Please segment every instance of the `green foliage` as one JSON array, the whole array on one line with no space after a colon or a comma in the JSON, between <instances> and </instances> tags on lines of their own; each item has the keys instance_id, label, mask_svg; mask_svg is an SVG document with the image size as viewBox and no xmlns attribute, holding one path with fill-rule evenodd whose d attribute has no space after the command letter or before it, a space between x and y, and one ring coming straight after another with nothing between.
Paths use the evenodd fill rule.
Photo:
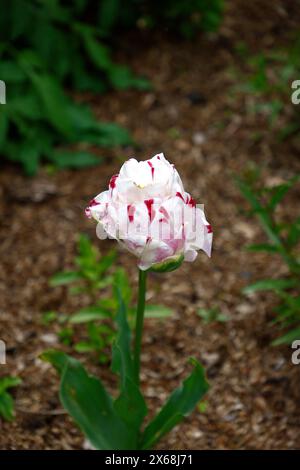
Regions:
<instances>
[{"instance_id":1,"label":"green foliage","mask_svg":"<svg viewBox=\"0 0 300 470\"><path fill-rule=\"evenodd\" d=\"M88 18L89 1L85 0L68 6L61 0L49 0L28 2L24 0L3 0L0 21L0 79L6 83L7 91L7 103L1 107L0 124L0 148L2 156L9 160L19 162L29 176L36 172L41 161L46 161L58 168L77 168L98 164L101 160L89 150L85 151L78 150L78 144L103 146L126 145L131 143L128 133L118 125L97 122L89 109L74 102L64 91L64 85L73 90L101 93L111 87L122 89L132 86L143 90L148 87L148 81L136 77L126 67L113 63L110 50L103 42L101 31L96 24L92 24L83 18Z\"/></svg>"},{"instance_id":2,"label":"green foliage","mask_svg":"<svg viewBox=\"0 0 300 470\"><path fill-rule=\"evenodd\" d=\"M51 350L44 353L41 358L54 366L61 377L60 396L63 405L96 449L105 450L132 450L149 448L157 443L159 439L168 432L190 413L208 390L208 386L202 367L195 359L191 359L193 370L189 377L184 381L181 387L174 391L160 411L146 427L143 433L141 429L148 410L146 404L135 377L131 345L131 333L127 320L126 305L121 296L121 292L118 288L118 312L116 318L118 330L113 346L112 371L120 377L119 394L115 399L111 397L100 380L88 374L80 362L61 352Z\"/></svg>"},{"instance_id":3,"label":"green foliage","mask_svg":"<svg viewBox=\"0 0 300 470\"><path fill-rule=\"evenodd\" d=\"M78 253L74 261L75 269L56 273L49 281L51 287L67 286L73 295L84 294L89 295L91 304L70 315L58 315L54 312L45 312L42 320L45 325L57 320L63 325L59 333L60 340L63 344L74 347L74 350L80 353L95 353L100 363L109 361L107 350L116 337L116 319L115 314L118 304L119 290L128 313L128 321L132 328L135 321L135 306L132 302L132 293L127 275L124 269L114 266L116 252L112 250L105 255L101 255L100 251L93 246L89 238L84 235L79 235L77 249ZM168 308L160 305L147 305L145 312L145 317L150 318L163 319L171 315L172 311ZM76 325L84 325L86 338L75 343L76 331Z\"/></svg>"},{"instance_id":4,"label":"green foliage","mask_svg":"<svg viewBox=\"0 0 300 470\"><path fill-rule=\"evenodd\" d=\"M300 67L300 37L298 32L292 44L285 48L270 51L262 52L257 55L253 56L248 49L246 44L242 43L237 45L236 50L243 61L242 66L242 73L239 73L239 81L242 81L242 85L235 86L235 90L246 94L251 97L249 111L257 115L261 115L265 117L270 127L277 130L279 140L283 140L295 133L300 129L300 124L297 106L291 105L291 97L293 90L291 87L292 81L299 79Z\"/></svg>"},{"instance_id":5,"label":"green foliage","mask_svg":"<svg viewBox=\"0 0 300 470\"><path fill-rule=\"evenodd\" d=\"M102 450L106 450L117 449L121 450L134 448L134 440L130 430L117 414L115 409L113 400L106 390L100 379L88 374L82 365L76 360L59 351L48 351L41 356L42 359L51 363L57 370L61 376L60 397L62 404L82 430L95 448Z\"/></svg>"},{"instance_id":6,"label":"green foliage","mask_svg":"<svg viewBox=\"0 0 300 470\"><path fill-rule=\"evenodd\" d=\"M144 12L140 18L139 23L143 28L153 28L157 27L166 28L170 30L177 31L185 37L190 38L194 36L197 31L201 29L206 32L212 32L218 29L222 20L224 5L223 0L191 0L187 2L180 0L166 0L162 3L158 3L149 1L145 3ZM138 6L138 2L131 2L137 4Z\"/></svg>"},{"instance_id":7,"label":"green foliage","mask_svg":"<svg viewBox=\"0 0 300 470\"><path fill-rule=\"evenodd\" d=\"M206 309L202 308L198 309L197 314L201 317L203 321L207 324L215 322L220 322L222 323L228 321L228 317L225 314L221 313L219 307L215 307L210 309Z\"/></svg>"},{"instance_id":8,"label":"green foliage","mask_svg":"<svg viewBox=\"0 0 300 470\"><path fill-rule=\"evenodd\" d=\"M11 421L14 419L14 401L12 395L8 391L9 388L15 387L21 384L21 379L17 377L7 376L0 379L0 415L4 420Z\"/></svg>"},{"instance_id":9,"label":"green foliage","mask_svg":"<svg viewBox=\"0 0 300 470\"><path fill-rule=\"evenodd\" d=\"M94 145L105 147L132 144L127 132L116 124L97 122L88 108L75 102L65 92L64 87L72 91L102 93L111 88L122 90L132 87L142 90L150 89L147 79L135 76L127 66L114 63L111 48L114 43L114 31L119 38L120 30L136 26L164 28L178 30L184 35L190 37L200 28L206 31L213 31L217 29L222 18L223 0L195 0L188 2L169 0L162 4L132 0L124 3L119 0L99 0L96 4L88 0L82 0L68 5L61 0L2 0L0 24L0 77L7 85L7 104L0 108L0 151L4 158L20 164L28 175L34 175L42 161L58 168L79 168L98 164L102 160L91 151Z\"/></svg>"},{"instance_id":10,"label":"green foliage","mask_svg":"<svg viewBox=\"0 0 300 470\"><path fill-rule=\"evenodd\" d=\"M151 305L146 305L145 310L145 318L155 318L162 319L168 317L172 315L172 310L164 306L160 305L153 305L149 304Z\"/></svg>"},{"instance_id":11,"label":"green foliage","mask_svg":"<svg viewBox=\"0 0 300 470\"><path fill-rule=\"evenodd\" d=\"M238 178L236 180L238 187L251 206L251 213L256 215L267 237L268 242L249 246L248 250L252 251L263 252L270 255L279 255L287 266L290 274L285 278L264 279L246 287L243 291L246 294L262 291L270 291L275 293L282 302L276 307L276 321L282 328L289 329L289 332L274 341L275 345L284 343L288 343L299 336L300 314L300 294L299 290L300 272L299 246L300 240L300 229L299 218L289 223L278 218L278 209L283 199L287 193L295 184L299 182L300 175L297 175L286 182L269 188L264 187L256 181L243 180Z\"/></svg>"},{"instance_id":12,"label":"green foliage","mask_svg":"<svg viewBox=\"0 0 300 470\"><path fill-rule=\"evenodd\" d=\"M180 388L176 389L171 395L165 404L159 412L147 426L143 434L141 445L143 449L148 449L155 445L159 440L182 420L186 416L190 413L206 393L208 390L209 386L206 380L204 371L202 367L195 359L191 358L190 362L194 367L193 371L187 379L183 383Z\"/></svg>"}]
</instances>

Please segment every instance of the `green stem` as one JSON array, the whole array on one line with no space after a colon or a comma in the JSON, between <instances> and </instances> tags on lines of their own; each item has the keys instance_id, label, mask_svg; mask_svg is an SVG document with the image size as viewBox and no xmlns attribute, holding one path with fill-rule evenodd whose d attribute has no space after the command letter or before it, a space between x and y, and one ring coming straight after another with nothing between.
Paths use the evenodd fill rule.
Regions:
<instances>
[{"instance_id":1,"label":"green stem","mask_svg":"<svg viewBox=\"0 0 300 470\"><path fill-rule=\"evenodd\" d=\"M140 358L142 337L144 317L145 304L146 286L146 278L147 274L146 271L139 270L139 281L138 300L136 316L135 342L134 349L134 367L136 382L139 387L140 380Z\"/></svg>"}]
</instances>

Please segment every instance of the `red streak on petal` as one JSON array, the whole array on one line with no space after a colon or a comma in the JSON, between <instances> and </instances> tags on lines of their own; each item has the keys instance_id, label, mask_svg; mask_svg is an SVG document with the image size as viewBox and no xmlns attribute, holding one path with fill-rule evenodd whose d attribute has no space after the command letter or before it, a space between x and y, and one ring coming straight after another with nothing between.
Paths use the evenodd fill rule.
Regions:
<instances>
[{"instance_id":1,"label":"red streak on petal","mask_svg":"<svg viewBox=\"0 0 300 470\"><path fill-rule=\"evenodd\" d=\"M188 204L193 207L196 207L196 202L191 196Z\"/></svg>"},{"instance_id":2,"label":"red streak on petal","mask_svg":"<svg viewBox=\"0 0 300 470\"><path fill-rule=\"evenodd\" d=\"M129 222L133 222L134 220L135 207L133 205L129 204L127 207L127 211Z\"/></svg>"},{"instance_id":3,"label":"red streak on petal","mask_svg":"<svg viewBox=\"0 0 300 470\"><path fill-rule=\"evenodd\" d=\"M90 208L96 206L100 204L100 202L97 202L95 198L91 200L90 199L89 205L86 207L85 212L86 216L89 218L91 218L91 212Z\"/></svg>"},{"instance_id":4,"label":"red streak on petal","mask_svg":"<svg viewBox=\"0 0 300 470\"><path fill-rule=\"evenodd\" d=\"M210 224L208 224L207 226L206 224L207 232L208 233L213 233L213 232L212 228Z\"/></svg>"},{"instance_id":5,"label":"red streak on petal","mask_svg":"<svg viewBox=\"0 0 300 470\"><path fill-rule=\"evenodd\" d=\"M166 219L169 219L169 215L166 209L162 206L161 208L160 206L159 212L163 214Z\"/></svg>"},{"instance_id":6,"label":"red streak on petal","mask_svg":"<svg viewBox=\"0 0 300 470\"><path fill-rule=\"evenodd\" d=\"M109 183L109 187L110 189L114 189L116 185L116 181L119 175L117 174L116 174L112 176Z\"/></svg>"},{"instance_id":7,"label":"red streak on petal","mask_svg":"<svg viewBox=\"0 0 300 470\"><path fill-rule=\"evenodd\" d=\"M157 159L161 160L160 159L160 156L158 154Z\"/></svg>"},{"instance_id":8,"label":"red streak on petal","mask_svg":"<svg viewBox=\"0 0 300 470\"><path fill-rule=\"evenodd\" d=\"M147 235L146 244L147 244L151 242L152 241L152 237L148 236Z\"/></svg>"},{"instance_id":9,"label":"red streak on petal","mask_svg":"<svg viewBox=\"0 0 300 470\"><path fill-rule=\"evenodd\" d=\"M184 199L181 193L180 192L176 192L176 196L179 197L184 201Z\"/></svg>"},{"instance_id":10,"label":"red streak on petal","mask_svg":"<svg viewBox=\"0 0 300 470\"><path fill-rule=\"evenodd\" d=\"M185 202L186 204L192 207L195 207L196 205L196 201L189 195L188 195Z\"/></svg>"},{"instance_id":11,"label":"red streak on petal","mask_svg":"<svg viewBox=\"0 0 300 470\"><path fill-rule=\"evenodd\" d=\"M154 176L154 170L155 170L151 162L149 161L147 161L148 165L150 166L151 170L152 180Z\"/></svg>"},{"instance_id":12,"label":"red streak on petal","mask_svg":"<svg viewBox=\"0 0 300 470\"><path fill-rule=\"evenodd\" d=\"M93 207L101 203L98 202L94 199L92 199L89 203L89 207Z\"/></svg>"},{"instance_id":13,"label":"red streak on petal","mask_svg":"<svg viewBox=\"0 0 300 470\"><path fill-rule=\"evenodd\" d=\"M145 200L144 202L147 208L150 221L150 223L153 219L155 215L155 212L153 208L152 210L152 206L154 202L154 200L152 199L148 199L150 200Z\"/></svg>"}]
</instances>

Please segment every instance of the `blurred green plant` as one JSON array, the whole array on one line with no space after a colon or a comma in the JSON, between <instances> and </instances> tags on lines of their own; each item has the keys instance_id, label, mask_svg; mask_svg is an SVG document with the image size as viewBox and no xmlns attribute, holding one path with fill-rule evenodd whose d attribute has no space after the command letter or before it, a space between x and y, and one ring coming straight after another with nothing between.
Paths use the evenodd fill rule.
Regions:
<instances>
[{"instance_id":1,"label":"blurred green plant","mask_svg":"<svg viewBox=\"0 0 300 470\"><path fill-rule=\"evenodd\" d=\"M215 322L225 323L224 322L228 321L228 319L227 315L223 314L218 307L213 307L215 308L207 309L201 308L197 310L197 315L207 324Z\"/></svg>"},{"instance_id":2,"label":"blurred green plant","mask_svg":"<svg viewBox=\"0 0 300 470\"><path fill-rule=\"evenodd\" d=\"M224 0L194 0L190 2L171 0L158 4L148 1L131 0L124 3L119 0L77 0L67 5L61 0L2 0L0 23L0 77L7 85L7 104L0 107L0 153L5 159L19 163L28 175L35 175L40 163L45 161L52 166L60 168L78 168L97 164L102 160L93 153L92 146L106 147L127 145L132 143L127 131L116 124L98 122L88 107L75 102L63 89L103 93L111 87L122 90L131 87L144 90L149 88L149 82L141 77L136 77L127 66L114 63L110 49L117 46L113 32L118 28L118 39L120 30L135 26L148 27L164 25L167 29L178 29L186 36L191 36L199 28L208 31L216 30L221 20Z\"/></svg>"},{"instance_id":3,"label":"blurred green plant","mask_svg":"<svg viewBox=\"0 0 300 470\"><path fill-rule=\"evenodd\" d=\"M252 244L247 247L248 251L255 252L263 252L273 255L279 255L288 268L289 275L281 279L263 279L242 289L245 294L262 291L272 291L278 296L281 302L275 309L277 315L275 321L282 328L288 330L286 334L276 339L273 343L275 345L286 343L290 344L295 339L300 338L300 293L299 289L300 273L299 243L300 241L300 216L290 222L279 220L278 213L278 209L283 199L291 188L300 180L300 174L283 183L269 187L264 187L259 181L258 177L252 178L236 178L236 182L241 192L251 206L251 210L250 214L256 215L267 237L267 241L259 244Z\"/></svg>"},{"instance_id":4,"label":"blurred green plant","mask_svg":"<svg viewBox=\"0 0 300 470\"><path fill-rule=\"evenodd\" d=\"M260 53L252 56L245 43L238 43L235 50L242 60L242 67L243 71L238 73L238 77L242 84L233 86L235 90L250 95L254 98L248 107L249 111L257 115L259 114L265 116L270 127L278 129L278 139L283 140L295 133L300 129L300 122L297 107L292 105L291 100L292 90L291 85L293 81L299 78L300 74L300 36L298 32L292 44L285 48Z\"/></svg>"},{"instance_id":5,"label":"blurred green plant","mask_svg":"<svg viewBox=\"0 0 300 470\"><path fill-rule=\"evenodd\" d=\"M44 313L42 322L46 325L57 320L63 326L58 335L63 344L72 346L75 335L74 327L82 324L86 326L86 340L75 342L74 349L80 353L96 353L98 358L101 363L107 362L108 358L106 351L115 339L115 314L118 304L118 294L117 287L120 292L128 313L128 322L133 328L135 320L135 307L132 303L132 293L127 275L124 269L113 266L116 258L116 252L112 250L105 255L101 255L100 251L93 246L89 238L82 234L78 241L78 254L75 258L75 269L56 273L50 280L51 287L68 286L71 294L87 294L91 304L70 315L59 315L54 311ZM168 317L172 312L169 308L159 305L147 305L144 317L162 319Z\"/></svg>"},{"instance_id":6,"label":"blurred green plant","mask_svg":"<svg viewBox=\"0 0 300 470\"><path fill-rule=\"evenodd\" d=\"M30 2L23 0L3 0L1 4L0 31L0 79L6 83L7 91L7 103L1 107L0 122L0 150L3 157L9 160L19 162L27 174L32 175L37 171L40 162L45 160L58 168L78 168L99 163L100 159L89 150L94 145L105 147L132 143L127 131L116 124L98 122L88 107L75 103L65 92L63 86L71 90L103 92L110 87L121 89L132 87L143 89L148 88L149 84L145 79L135 77L127 67L113 63L109 47L103 43L100 29L90 23L91 6L89 0L76 1L68 6L61 0L37 0Z\"/></svg>"},{"instance_id":7,"label":"blurred green plant","mask_svg":"<svg viewBox=\"0 0 300 470\"><path fill-rule=\"evenodd\" d=\"M130 3L135 4L135 8L139 8L139 4L143 5L141 11L141 15L138 20L138 25L143 28L153 28L158 27L178 32L183 36L187 38L192 38L199 29L205 32L215 32L219 27L223 18L224 0L192 0L188 1L176 0L166 0L162 3L150 1L141 2L134 0ZM136 10L136 17L140 16L138 10Z\"/></svg>"},{"instance_id":8,"label":"blurred green plant","mask_svg":"<svg viewBox=\"0 0 300 470\"><path fill-rule=\"evenodd\" d=\"M14 401L12 395L8 391L8 389L15 387L21 384L22 382L20 378L16 377L8 376L0 378L0 415L4 420L11 421L14 419Z\"/></svg>"}]
</instances>

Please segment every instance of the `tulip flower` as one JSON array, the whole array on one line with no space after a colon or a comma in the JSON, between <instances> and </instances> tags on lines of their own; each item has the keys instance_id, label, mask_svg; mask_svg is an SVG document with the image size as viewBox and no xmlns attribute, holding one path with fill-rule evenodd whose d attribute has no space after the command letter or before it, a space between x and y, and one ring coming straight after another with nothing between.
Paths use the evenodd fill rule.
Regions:
<instances>
[{"instance_id":1,"label":"tulip flower","mask_svg":"<svg viewBox=\"0 0 300 470\"><path fill-rule=\"evenodd\" d=\"M174 166L167 161L162 153L149 160L139 162L132 158L124 163L119 173L111 178L108 189L91 200L86 210L86 216L95 218L98 223L97 233L100 238L108 236L115 239L128 250L138 257L138 265L141 270L169 270L179 266L183 260L191 262L197 257L197 251L202 249L209 257L211 253L212 235L211 227L206 220L202 207L196 205L195 200L185 191L179 175Z\"/></svg>"}]
</instances>

